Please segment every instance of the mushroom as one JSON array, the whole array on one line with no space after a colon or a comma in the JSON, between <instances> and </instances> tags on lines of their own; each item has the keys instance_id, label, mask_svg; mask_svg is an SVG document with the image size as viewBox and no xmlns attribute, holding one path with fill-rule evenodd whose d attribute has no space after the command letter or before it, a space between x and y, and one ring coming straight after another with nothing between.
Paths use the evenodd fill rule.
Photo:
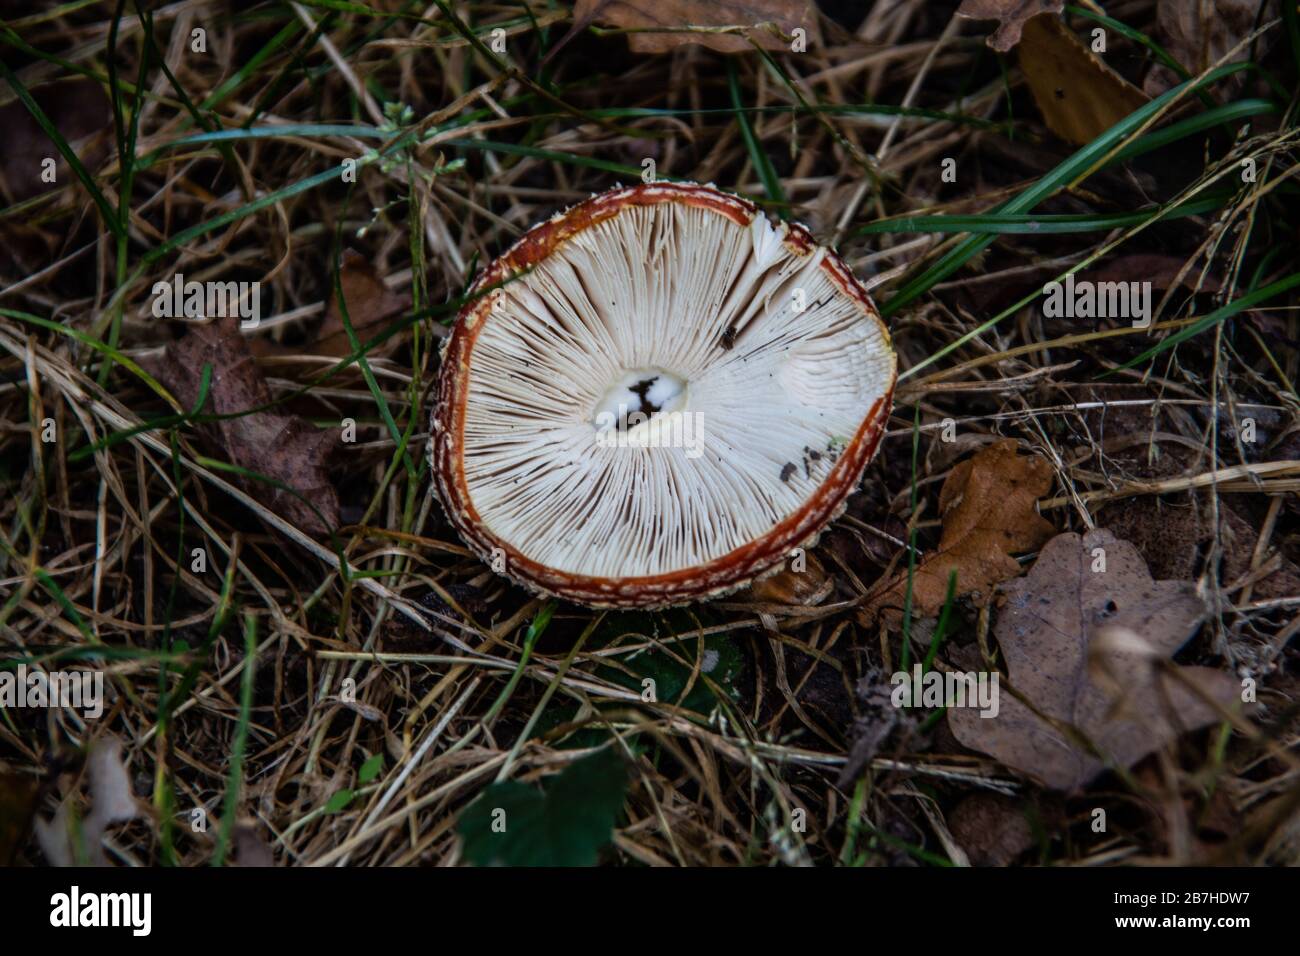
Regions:
<instances>
[{"instance_id":1,"label":"mushroom","mask_svg":"<svg viewBox=\"0 0 1300 956\"><path fill-rule=\"evenodd\" d=\"M474 551L500 573L540 593L595 607L665 607L723 595L777 569L794 549L812 546L826 525L840 515L879 443L891 405L897 364L888 333L866 291L842 260L798 225L774 225L749 201L700 184L654 183L600 193L530 230L479 277L444 346L432 423L431 458L435 487L449 519Z\"/></svg>"}]
</instances>

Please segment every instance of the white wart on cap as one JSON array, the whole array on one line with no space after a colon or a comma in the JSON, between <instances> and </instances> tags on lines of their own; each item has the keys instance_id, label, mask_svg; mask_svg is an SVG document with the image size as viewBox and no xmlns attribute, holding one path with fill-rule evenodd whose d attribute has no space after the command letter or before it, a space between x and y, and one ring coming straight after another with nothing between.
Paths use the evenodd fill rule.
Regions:
<instances>
[{"instance_id":1,"label":"white wart on cap","mask_svg":"<svg viewBox=\"0 0 1300 956\"><path fill-rule=\"evenodd\" d=\"M597 607L663 607L727 593L776 568L794 548L811 545L828 522L840 514L878 445L891 405L897 365L888 334L868 295L836 254L818 246L801 226L773 225L753 204L705 185L656 183L605 192L532 229L480 277L444 348L430 447L436 490L452 523L477 554L532 590Z\"/></svg>"}]
</instances>

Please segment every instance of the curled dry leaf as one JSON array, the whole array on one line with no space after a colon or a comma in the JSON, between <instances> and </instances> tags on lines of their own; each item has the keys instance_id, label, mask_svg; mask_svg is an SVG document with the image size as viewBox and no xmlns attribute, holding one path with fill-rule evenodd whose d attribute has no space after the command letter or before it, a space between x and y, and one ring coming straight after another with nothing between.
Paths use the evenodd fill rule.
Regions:
<instances>
[{"instance_id":1,"label":"curled dry leaf","mask_svg":"<svg viewBox=\"0 0 1300 956\"><path fill-rule=\"evenodd\" d=\"M1004 440L988 447L954 467L941 490L939 503L943 529L938 551L926 556L915 568L912 593L914 613L920 617L934 617L944 605L951 571L957 571L956 595L974 595L982 603L988 600L997 584L1020 573L1019 564L1010 554L1035 549L1053 535L1054 527L1037 513L1036 500L1050 489L1053 473L1049 462L1038 456L1017 456L1015 440ZM882 612L893 625L900 620L908 581L905 569L865 605L859 619L868 627Z\"/></svg>"},{"instance_id":2,"label":"curled dry leaf","mask_svg":"<svg viewBox=\"0 0 1300 956\"><path fill-rule=\"evenodd\" d=\"M344 252L340 266L340 280L349 321L359 340L363 343L378 334L396 317L409 309L410 299L389 289L370 261L353 249ZM317 332L316 341L310 350L315 354L346 356L352 353L351 343L344 324L336 293L331 283L325 319ZM366 354L372 357L392 351L399 339L393 336Z\"/></svg>"},{"instance_id":3,"label":"curled dry leaf","mask_svg":"<svg viewBox=\"0 0 1300 956\"><path fill-rule=\"evenodd\" d=\"M952 732L964 746L981 751L1053 788L1067 792L1079 790L1109 766L1127 768L1177 736L1216 721L1218 713L1189 684L1227 709L1239 698L1240 685L1229 673L1206 667L1180 667L1176 678L1157 666L1185 644L1206 612L1192 581L1153 581L1137 549L1105 530L1058 535L1047 544L1027 576L1005 585L1007 599L994 628L1012 686L1045 716L1074 729L1082 738L1063 732L1008 693L1001 693L997 716L983 717L973 708L950 708L947 715ZM1082 741L1088 741L1103 757L1095 756Z\"/></svg>"},{"instance_id":4,"label":"curled dry leaf","mask_svg":"<svg viewBox=\"0 0 1300 956\"><path fill-rule=\"evenodd\" d=\"M1025 23L1018 51L1019 63L1027 84L1048 127L1064 140L1079 145L1089 142L1146 103L1148 98L1141 90L1126 81L1080 40L1058 15L1036 16Z\"/></svg>"},{"instance_id":5,"label":"curled dry leaf","mask_svg":"<svg viewBox=\"0 0 1300 956\"><path fill-rule=\"evenodd\" d=\"M986 41L989 47L1004 54L1020 42L1024 25L1031 19L1043 13L1061 14L1065 0L963 0L955 15L972 19L1000 21L998 28Z\"/></svg>"},{"instance_id":6,"label":"curled dry leaf","mask_svg":"<svg viewBox=\"0 0 1300 956\"><path fill-rule=\"evenodd\" d=\"M629 48L636 53L665 53L685 44L699 44L723 53L742 53L754 49L751 40L766 49L785 49L788 44L763 24L771 24L789 37L797 27L805 30L808 44L815 42L816 21L807 0L577 0L574 11L574 22L581 25L591 22L622 29L655 31L629 34ZM662 32L687 27L747 27L742 33Z\"/></svg>"},{"instance_id":7,"label":"curled dry leaf","mask_svg":"<svg viewBox=\"0 0 1300 956\"><path fill-rule=\"evenodd\" d=\"M247 479L245 489L269 508L305 532L320 536L339 523L339 501L326 469L328 458L338 441L335 429L317 429L301 418L270 410L243 413L268 404L273 396L238 326L238 318L193 325L185 337L167 346L163 360L153 370L186 409L191 409L198 398L204 364L212 365L211 386L203 413L239 416L222 419L216 427L232 464L272 479L295 490L297 494L260 480Z\"/></svg>"},{"instance_id":8,"label":"curled dry leaf","mask_svg":"<svg viewBox=\"0 0 1300 956\"><path fill-rule=\"evenodd\" d=\"M86 761L86 775L88 779L91 809L80 822L81 834L89 864L99 866L108 865L102 844L104 832L110 825L135 819L142 814L131 788L130 779L122 755L122 740L110 735L98 739L92 743ZM70 866L80 862L74 849L74 836L70 829L69 810L74 797L70 795L62 802L51 820L37 818L35 825L37 840L48 861L55 866Z\"/></svg>"}]
</instances>

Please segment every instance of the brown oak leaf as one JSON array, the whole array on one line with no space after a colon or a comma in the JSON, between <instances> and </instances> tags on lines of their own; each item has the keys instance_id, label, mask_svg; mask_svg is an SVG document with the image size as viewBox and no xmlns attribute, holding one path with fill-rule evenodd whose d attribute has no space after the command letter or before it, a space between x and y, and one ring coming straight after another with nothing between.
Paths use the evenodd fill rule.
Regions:
<instances>
[{"instance_id":1,"label":"brown oak leaf","mask_svg":"<svg viewBox=\"0 0 1300 956\"><path fill-rule=\"evenodd\" d=\"M1204 604L1191 581L1154 581L1136 548L1102 528L1085 534L1065 533L1050 540L1026 577L1005 584L1006 601L999 614L994 634L1006 662L1010 685L1042 714L1083 736L1064 732L1002 689L996 715L983 718L975 708L949 708L949 726L958 741L1038 780L1050 788L1070 792L1080 789L1108 767L1127 768L1181 734L1214 722L1219 714L1188 683L1225 708L1239 700L1240 683L1227 672L1205 667L1179 667L1177 679L1156 666L1184 645L1206 613Z\"/></svg>"},{"instance_id":2,"label":"brown oak leaf","mask_svg":"<svg viewBox=\"0 0 1300 956\"><path fill-rule=\"evenodd\" d=\"M394 318L407 310L410 304L409 297L390 290L369 260L354 250L349 249L344 252L340 266L340 281L349 321L362 344L380 333ZM345 356L353 351L342 317L337 294L331 283L325 319L317 332L316 341L310 350L314 354ZM400 339L392 335L387 341L367 352L371 358L391 352Z\"/></svg>"},{"instance_id":3,"label":"brown oak leaf","mask_svg":"<svg viewBox=\"0 0 1300 956\"><path fill-rule=\"evenodd\" d=\"M273 397L243 335L239 332L237 317L194 325L184 338L167 346L162 362L156 363L154 370L185 408L191 409L198 398L204 364L212 365L211 387L203 413L236 416L222 419L216 427L231 462L243 469L263 475L292 488L295 493L253 478L245 481L246 490L273 511L305 532L321 536L340 523L338 495L327 473L327 461L338 440L337 431L316 428L303 419L269 409L240 414L268 404Z\"/></svg>"},{"instance_id":4,"label":"brown oak leaf","mask_svg":"<svg viewBox=\"0 0 1300 956\"><path fill-rule=\"evenodd\" d=\"M1036 500L1050 489L1053 476L1051 465L1040 456L1017 456L1015 440L1002 440L954 466L940 492L939 504L943 527L938 550L924 558L913 571L913 612L921 618L937 615L945 603L950 573L957 571L956 595L974 594L982 604L991 597L995 585L1020 573L1019 564L1010 554L1035 549L1054 534L1054 527L1036 511ZM883 613L892 624L900 620L907 586L907 573L903 571L865 605L860 617L867 626Z\"/></svg>"},{"instance_id":5,"label":"brown oak leaf","mask_svg":"<svg viewBox=\"0 0 1300 956\"><path fill-rule=\"evenodd\" d=\"M1080 145L1091 141L1147 102L1149 97L1118 74L1076 36L1058 15L1035 16L1024 25L1018 56L1022 73L1047 126L1065 141Z\"/></svg>"}]
</instances>

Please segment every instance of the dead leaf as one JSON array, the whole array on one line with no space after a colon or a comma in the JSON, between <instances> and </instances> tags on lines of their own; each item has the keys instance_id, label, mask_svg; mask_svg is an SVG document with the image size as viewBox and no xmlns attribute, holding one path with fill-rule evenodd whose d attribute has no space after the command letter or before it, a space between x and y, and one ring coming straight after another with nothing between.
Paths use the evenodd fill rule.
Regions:
<instances>
[{"instance_id":1,"label":"dead leaf","mask_svg":"<svg viewBox=\"0 0 1300 956\"><path fill-rule=\"evenodd\" d=\"M92 743L86 761L86 773L92 808L80 823L81 837L90 865L101 866L108 864L103 847L103 835L110 825L135 819L143 814L132 790L128 773L122 758L122 740L110 735L99 738ZM48 821L38 817L35 822L37 841L48 861L54 866L70 866L79 862L71 826L71 805L75 795L69 794L58 807L54 816Z\"/></svg>"},{"instance_id":2,"label":"dead leaf","mask_svg":"<svg viewBox=\"0 0 1300 956\"><path fill-rule=\"evenodd\" d=\"M667 32L632 33L628 35L630 50L635 53L665 53L685 44L699 44L722 53L743 53L753 49L750 39L767 50L786 49L789 44L761 24L774 24L784 35L791 36L796 28L805 29L809 46L815 43L816 20L807 0L577 0L574 11L574 22L580 25L594 21L606 26L625 29L669 30L689 26L719 27L726 26L745 26L743 33Z\"/></svg>"},{"instance_id":3,"label":"dead leaf","mask_svg":"<svg viewBox=\"0 0 1300 956\"><path fill-rule=\"evenodd\" d=\"M985 41L989 47L1004 54L1020 42L1025 23L1038 15L1047 13L1061 14L1064 4L1063 0L963 0L955 15L978 20L1000 20L999 28Z\"/></svg>"},{"instance_id":4,"label":"dead leaf","mask_svg":"<svg viewBox=\"0 0 1300 956\"><path fill-rule=\"evenodd\" d=\"M1275 10L1261 15L1262 0L1160 0L1157 8L1156 37L1170 55L1192 75L1197 75L1216 63L1259 25L1277 16ZM1182 80L1175 72L1162 64L1155 63L1144 81L1144 89L1150 96L1158 96ZM1259 37L1257 56L1261 57L1271 43L1271 32ZM1226 79L1228 89L1237 90L1245 80L1243 74ZM1249 46L1237 54L1231 62L1246 60L1252 55Z\"/></svg>"},{"instance_id":5,"label":"dead leaf","mask_svg":"<svg viewBox=\"0 0 1300 956\"><path fill-rule=\"evenodd\" d=\"M1133 253L1111 259L1098 268L1080 273L1077 279L1095 282L1121 282L1150 281L1154 289L1165 290L1178 284L1190 291L1198 291L1202 293L1214 293L1220 290L1220 280L1212 273L1201 276L1199 268L1185 269L1186 257L1159 253Z\"/></svg>"},{"instance_id":6,"label":"dead leaf","mask_svg":"<svg viewBox=\"0 0 1300 956\"><path fill-rule=\"evenodd\" d=\"M295 490L302 498L283 489L250 478L244 487L265 505L305 532L321 536L339 524L339 505L336 491L329 479L326 464L339 439L334 429L319 429L300 418L267 409L221 420L216 429L233 464L276 480ZM187 410L197 401L204 364L211 364L213 370L208 400L203 412L230 415L270 403L272 395L235 318L194 325L183 339L168 345L162 362L154 363L154 371Z\"/></svg>"},{"instance_id":7,"label":"dead leaf","mask_svg":"<svg viewBox=\"0 0 1300 956\"><path fill-rule=\"evenodd\" d=\"M340 266L340 280L349 320L359 340L363 342L380 332L392 318L405 312L410 306L410 297L392 292L377 273L372 263L353 249L344 252ZM351 355L352 347L343 323L337 295L332 284L325 318L317 333L316 343L310 349L315 354L342 356ZM380 356L392 351L400 339L392 335L387 341L368 352L369 356Z\"/></svg>"},{"instance_id":8,"label":"dead leaf","mask_svg":"<svg viewBox=\"0 0 1300 956\"><path fill-rule=\"evenodd\" d=\"M1105 756L1100 759L1006 692L1000 694L997 716L982 717L976 708L955 707L948 710L949 727L963 746L988 754L1052 788L1069 792L1080 789L1109 766L1126 768L1183 733L1215 722L1217 713L1181 681L1160 672L1151 661L1167 659L1186 642L1206 613L1192 581L1153 581L1137 549L1101 528L1083 535L1060 534L1047 544L1026 577L1005 585L1007 598L994 629L1013 687L1043 714L1077 730ZM1239 699L1240 684L1227 672L1205 667L1180 667L1178 673L1226 708ZM1127 643L1140 645L1141 653L1123 649L1105 634L1126 635ZM1101 548L1106 570L1094 572L1098 555ZM1099 633L1111 650L1099 650Z\"/></svg>"},{"instance_id":9,"label":"dead leaf","mask_svg":"<svg viewBox=\"0 0 1300 956\"><path fill-rule=\"evenodd\" d=\"M1037 513L1035 501L1049 490L1054 475L1050 464L1039 456L1017 456L1015 440L1002 440L955 466L941 489L939 504L943 528L938 550L924 558L915 569L913 584L913 611L919 618L936 616L945 603L950 573L957 570L957 597L974 593L981 604L991 597L995 585L1020 573L1019 564L1010 554L1035 549L1054 534L1054 527ZM884 591L869 601L859 616L867 626L883 611L892 625L901 619L908 574L900 572Z\"/></svg>"},{"instance_id":10,"label":"dead leaf","mask_svg":"<svg viewBox=\"0 0 1300 956\"><path fill-rule=\"evenodd\" d=\"M1079 145L1089 142L1147 102L1149 97L1125 80L1079 40L1058 15L1035 16L1025 24L1018 52L1020 67L1036 103L1048 127L1064 140Z\"/></svg>"}]
</instances>

